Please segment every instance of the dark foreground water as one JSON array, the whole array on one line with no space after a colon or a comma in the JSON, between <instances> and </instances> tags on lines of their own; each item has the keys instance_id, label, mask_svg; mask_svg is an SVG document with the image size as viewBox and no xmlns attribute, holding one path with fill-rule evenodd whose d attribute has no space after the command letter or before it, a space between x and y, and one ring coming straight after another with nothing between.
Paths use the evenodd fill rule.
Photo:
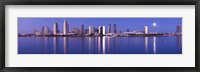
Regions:
<instances>
[{"instance_id":1,"label":"dark foreground water","mask_svg":"<svg viewBox=\"0 0 200 72\"><path fill-rule=\"evenodd\" d=\"M18 54L182 54L182 37L180 36L173 36L169 37L18 37Z\"/></svg>"}]
</instances>

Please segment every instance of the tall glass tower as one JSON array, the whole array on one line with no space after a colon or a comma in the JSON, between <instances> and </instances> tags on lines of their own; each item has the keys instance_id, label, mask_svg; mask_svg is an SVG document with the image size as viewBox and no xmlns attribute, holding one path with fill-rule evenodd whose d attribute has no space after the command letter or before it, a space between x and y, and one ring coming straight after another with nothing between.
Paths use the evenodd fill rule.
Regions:
<instances>
[{"instance_id":1,"label":"tall glass tower","mask_svg":"<svg viewBox=\"0 0 200 72\"><path fill-rule=\"evenodd\" d=\"M58 34L58 25L56 21L53 26L53 34L56 35Z\"/></svg>"},{"instance_id":2,"label":"tall glass tower","mask_svg":"<svg viewBox=\"0 0 200 72\"><path fill-rule=\"evenodd\" d=\"M114 33L117 33L117 26L118 25L114 24Z\"/></svg>"},{"instance_id":3,"label":"tall glass tower","mask_svg":"<svg viewBox=\"0 0 200 72\"><path fill-rule=\"evenodd\" d=\"M111 25L109 23L108 28L108 33L111 33Z\"/></svg>"},{"instance_id":4,"label":"tall glass tower","mask_svg":"<svg viewBox=\"0 0 200 72\"><path fill-rule=\"evenodd\" d=\"M82 31L80 31L82 36L83 35L85 34L84 29L84 25L82 23L81 26L80 30Z\"/></svg>"},{"instance_id":5,"label":"tall glass tower","mask_svg":"<svg viewBox=\"0 0 200 72\"><path fill-rule=\"evenodd\" d=\"M67 20L64 20L63 29L63 34L66 35L67 35L67 34L69 31L69 23L68 25Z\"/></svg>"}]
</instances>

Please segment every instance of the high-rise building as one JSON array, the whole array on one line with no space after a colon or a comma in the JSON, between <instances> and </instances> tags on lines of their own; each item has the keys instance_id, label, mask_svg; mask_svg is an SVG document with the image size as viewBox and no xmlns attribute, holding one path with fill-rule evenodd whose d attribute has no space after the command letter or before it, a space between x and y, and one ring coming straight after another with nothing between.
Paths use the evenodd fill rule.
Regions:
<instances>
[{"instance_id":1,"label":"high-rise building","mask_svg":"<svg viewBox=\"0 0 200 72\"><path fill-rule=\"evenodd\" d=\"M178 33L182 33L182 26L181 25L177 25L176 28L176 32Z\"/></svg>"},{"instance_id":2,"label":"high-rise building","mask_svg":"<svg viewBox=\"0 0 200 72\"><path fill-rule=\"evenodd\" d=\"M106 34L106 30L105 26L102 26L102 32L104 36Z\"/></svg>"},{"instance_id":3,"label":"high-rise building","mask_svg":"<svg viewBox=\"0 0 200 72\"><path fill-rule=\"evenodd\" d=\"M67 34L69 31L69 25L67 21L68 20L64 20L63 29L63 34L66 35L67 35Z\"/></svg>"},{"instance_id":4,"label":"high-rise building","mask_svg":"<svg viewBox=\"0 0 200 72\"><path fill-rule=\"evenodd\" d=\"M111 33L111 25L109 23L108 28L108 33Z\"/></svg>"},{"instance_id":5,"label":"high-rise building","mask_svg":"<svg viewBox=\"0 0 200 72\"><path fill-rule=\"evenodd\" d=\"M47 27L44 27L44 35L50 35L50 32L49 27L45 26Z\"/></svg>"},{"instance_id":6,"label":"high-rise building","mask_svg":"<svg viewBox=\"0 0 200 72\"><path fill-rule=\"evenodd\" d=\"M93 26L89 26L89 33L90 35L94 34L94 27Z\"/></svg>"},{"instance_id":7,"label":"high-rise building","mask_svg":"<svg viewBox=\"0 0 200 72\"><path fill-rule=\"evenodd\" d=\"M80 32L81 35L85 35L84 26L82 23L80 30L81 34Z\"/></svg>"},{"instance_id":8,"label":"high-rise building","mask_svg":"<svg viewBox=\"0 0 200 72\"><path fill-rule=\"evenodd\" d=\"M42 26L41 31L41 35L44 35L44 26Z\"/></svg>"},{"instance_id":9,"label":"high-rise building","mask_svg":"<svg viewBox=\"0 0 200 72\"><path fill-rule=\"evenodd\" d=\"M74 35L78 35L79 33L79 29L77 28L73 28L73 31Z\"/></svg>"},{"instance_id":10,"label":"high-rise building","mask_svg":"<svg viewBox=\"0 0 200 72\"><path fill-rule=\"evenodd\" d=\"M104 27L100 26L98 28L98 34L101 35L103 34L103 28Z\"/></svg>"},{"instance_id":11,"label":"high-rise building","mask_svg":"<svg viewBox=\"0 0 200 72\"><path fill-rule=\"evenodd\" d=\"M144 26L144 33L147 34L148 34L148 26Z\"/></svg>"},{"instance_id":12,"label":"high-rise building","mask_svg":"<svg viewBox=\"0 0 200 72\"><path fill-rule=\"evenodd\" d=\"M58 34L58 25L56 21L53 26L53 34L56 35Z\"/></svg>"},{"instance_id":13,"label":"high-rise building","mask_svg":"<svg viewBox=\"0 0 200 72\"><path fill-rule=\"evenodd\" d=\"M118 25L114 24L114 33L117 33L117 26Z\"/></svg>"}]
</instances>

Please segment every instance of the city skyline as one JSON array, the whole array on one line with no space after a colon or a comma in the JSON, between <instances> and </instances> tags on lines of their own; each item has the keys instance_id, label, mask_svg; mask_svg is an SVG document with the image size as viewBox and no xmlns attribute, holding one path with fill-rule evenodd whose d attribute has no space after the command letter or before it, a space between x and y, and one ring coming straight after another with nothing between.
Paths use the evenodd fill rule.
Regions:
<instances>
[{"instance_id":1,"label":"city skyline","mask_svg":"<svg viewBox=\"0 0 200 72\"><path fill-rule=\"evenodd\" d=\"M19 17L18 22L18 54L182 54L182 18L124 18L68 18L24 18L20 19ZM20 32L21 30L29 32L26 34L21 34ZM93 24L90 24L92 20ZM76 22L82 22L80 23L74 23Z\"/></svg>"},{"instance_id":2,"label":"city skyline","mask_svg":"<svg viewBox=\"0 0 200 72\"><path fill-rule=\"evenodd\" d=\"M115 33L115 24L116 24L117 33L123 31L121 32L132 31L142 31L144 30L144 26L147 26L149 31L154 32L152 31L164 32L168 32L168 33L177 31L176 26L178 25L182 25L182 18L124 18L126 19L122 18L18 18L18 33L33 33L34 28L35 29L39 31L44 27L48 27L48 29L49 30L53 32L53 34L58 31L64 33L64 29L66 25L67 30L65 31L70 32L74 30L74 28L82 29L81 28L85 29L89 29L90 26L97 28L100 26L102 26L106 32L107 33L112 32L110 33ZM57 27L56 31L54 31L54 28ZM97 22L92 22L90 21L94 20ZM172 29L166 29L170 27ZM127 23L130 22L131 20L131 23ZM95 24L90 24L93 23ZM43 28L46 29L47 29L47 28ZM113 22L114 24L112 24ZM53 23L50 23L51 22ZM108 24L105 24L106 23ZM25 26L27 27L24 27Z\"/></svg>"}]
</instances>

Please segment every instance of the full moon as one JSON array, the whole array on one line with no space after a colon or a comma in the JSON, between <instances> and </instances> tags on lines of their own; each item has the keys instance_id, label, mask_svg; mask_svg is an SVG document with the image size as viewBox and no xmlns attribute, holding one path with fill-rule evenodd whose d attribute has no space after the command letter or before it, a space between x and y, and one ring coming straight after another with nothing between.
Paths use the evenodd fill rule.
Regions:
<instances>
[{"instance_id":1,"label":"full moon","mask_svg":"<svg viewBox=\"0 0 200 72\"><path fill-rule=\"evenodd\" d=\"M153 26L156 26L156 23L153 23Z\"/></svg>"}]
</instances>

